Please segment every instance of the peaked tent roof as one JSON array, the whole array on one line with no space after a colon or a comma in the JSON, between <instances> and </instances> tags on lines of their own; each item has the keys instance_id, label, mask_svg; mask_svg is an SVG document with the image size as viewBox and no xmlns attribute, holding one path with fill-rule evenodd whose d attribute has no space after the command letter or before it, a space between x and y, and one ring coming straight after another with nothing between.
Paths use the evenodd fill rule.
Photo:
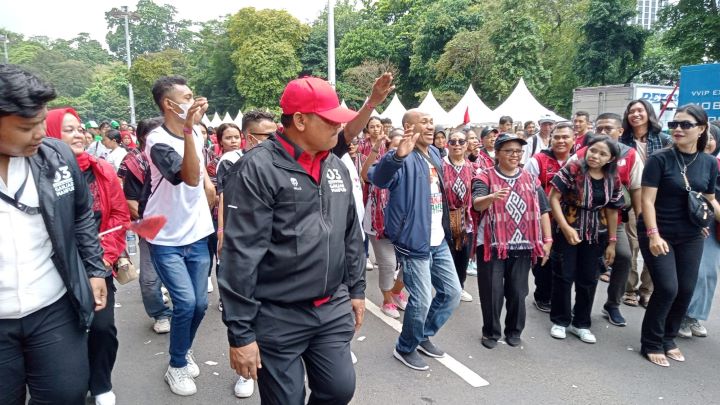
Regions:
<instances>
[{"instance_id":1,"label":"peaked tent roof","mask_svg":"<svg viewBox=\"0 0 720 405\"><path fill-rule=\"evenodd\" d=\"M400 101L396 93L393 97L391 101L383 112L383 113L379 115L382 118L388 118L392 120L394 127L400 127L402 120L403 116L407 111Z\"/></svg>"},{"instance_id":2,"label":"peaked tent roof","mask_svg":"<svg viewBox=\"0 0 720 405\"><path fill-rule=\"evenodd\" d=\"M463 123L466 110L468 111L471 123L494 123L498 121L499 117L489 108L485 104L476 93L472 85L471 84L464 95L453 109L448 112L449 119L451 125L460 125Z\"/></svg>"},{"instance_id":3,"label":"peaked tent roof","mask_svg":"<svg viewBox=\"0 0 720 405\"><path fill-rule=\"evenodd\" d=\"M222 120L223 123L233 123L233 120L230 115L227 111Z\"/></svg>"},{"instance_id":4,"label":"peaked tent roof","mask_svg":"<svg viewBox=\"0 0 720 405\"><path fill-rule=\"evenodd\" d=\"M233 122L240 127L242 126L243 112L242 114L241 110L238 110L238 112Z\"/></svg>"},{"instance_id":5,"label":"peaked tent roof","mask_svg":"<svg viewBox=\"0 0 720 405\"><path fill-rule=\"evenodd\" d=\"M216 128L222 124L223 123L218 113L216 112L213 116L213 117L210 123L212 127Z\"/></svg>"},{"instance_id":6,"label":"peaked tent roof","mask_svg":"<svg viewBox=\"0 0 720 405\"><path fill-rule=\"evenodd\" d=\"M418 107L418 110L427 113L431 115L435 124L450 125L448 114L440 105L432 94L432 90L430 88L426 96Z\"/></svg>"},{"instance_id":7,"label":"peaked tent roof","mask_svg":"<svg viewBox=\"0 0 720 405\"><path fill-rule=\"evenodd\" d=\"M514 121L527 121L529 120L537 122L541 116L548 115L552 118L558 121L565 121L566 119L559 116L554 112L541 105L530 92L525 83L523 78L520 78L519 82L511 94L494 112L498 117L506 115L512 117Z\"/></svg>"},{"instance_id":8,"label":"peaked tent roof","mask_svg":"<svg viewBox=\"0 0 720 405\"><path fill-rule=\"evenodd\" d=\"M201 120L202 123L206 126L211 126L210 121L210 120L206 114L204 114Z\"/></svg>"}]
</instances>

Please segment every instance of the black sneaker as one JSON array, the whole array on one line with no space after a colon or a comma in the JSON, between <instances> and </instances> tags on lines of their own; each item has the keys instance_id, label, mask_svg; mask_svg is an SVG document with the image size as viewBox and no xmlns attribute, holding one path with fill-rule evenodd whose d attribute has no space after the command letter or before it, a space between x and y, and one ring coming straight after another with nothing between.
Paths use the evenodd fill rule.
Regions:
<instances>
[{"instance_id":1,"label":"black sneaker","mask_svg":"<svg viewBox=\"0 0 720 405\"><path fill-rule=\"evenodd\" d=\"M430 357L437 358L441 358L445 356L444 352L436 346L428 339L428 340L420 343L417 349L422 353Z\"/></svg>"},{"instance_id":2,"label":"black sneaker","mask_svg":"<svg viewBox=\"0 0 720 405\"><path fill-rule=\"evenodd\" d=\"M515 347L519 346L521 343L521 338L519 337L512 337L506 336L505 338L505 342L510 346Z\"/></svg>"},{"instance_id":3,"label":"black sneaker","mask_svg":"<svg viewBox=\"0 0 720 405\"><path fill-rule=\"evenodd\" d=\"M496 341L498 340L493 339L483 336L481 339L481 344L485 347L489 349L492 349L496 347L498 342Z\"/></svg>"},{"instance_id":4,"label":"black sneaker","mask_svg":"<svg viewBox=\"0 0 720 405\"><path fill-rule=\"evenodd\" d=\"M534 300L534 304L537 309L542 312L549 313L551 310L551 305L549 302L545 302Z\"/></svg>"},{"instance_id":5,"label":"black sneaker","mask_svg":"<svg viewBox=\"0 0 720 405\"><path fill-rule=\"evenodd\" d=\"M627 325L625 318L622 315L619 309L611 307L603 306L602 312L608 320L610 324L622 327Z\"/></svg>"},{"instance_id":6,"label":"black sneaker","mask_svg":"<svg viewBox=\"0 0 720 405\"><path fill-rule=\"evenodd\" d=\"M415 370L419 370L421 371L426 370L430 367L428 365L417 352L416 350L409 353L402 353L394 349L393 353L394 357L400 361L408 367Z\"/></svg>"}]
</instances>

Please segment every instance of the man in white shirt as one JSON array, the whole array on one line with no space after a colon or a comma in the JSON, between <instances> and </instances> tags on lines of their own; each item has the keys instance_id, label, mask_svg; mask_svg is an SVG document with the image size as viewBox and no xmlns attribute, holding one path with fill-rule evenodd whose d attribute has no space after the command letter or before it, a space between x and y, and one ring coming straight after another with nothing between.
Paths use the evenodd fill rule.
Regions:
<instances>
[{"instance_id":1,"label":"man in white shirt","mask_svg":"<svg viewBox=\"0 0 720 405\"><path fill-rule=\"evenodd\" d=\"M91 194L70 148L59 140L45 138L46 104L56 97L54 89L31 74L11 65L0 65L0 228L0 289L0 404L22 405L26 403L26 394L30 393L29 403L68 404L85 403L90 373L88 360L87 331L93 319L93 312L105 308L107 292L105 278L110 275L103 265L101 248L93 215Z\"/></svg>"},{"instance_id":2,"label":"man in white shirt","mask_svg":"<svg viewBox=\"0 0 720 405\"><path fill-rule=\"evenodd\" d=\"M168 290L173 304L169 347L170 361L165 378L173 393L184 396L195 394L197 390L194 379L201 372L193 358L191 348L197 330L204 316L208 304L207 289L207 271L210 261L207 238L214 231L208 201L215 201L214 189L202 165L202 134L193 128L207 108L207 100L203 98L193 99L193 93L181 76L159 78L153 87L153 96L164 117L164 124L149 133L145 145L145 152L149 159L150 173L149 186L151 190L143 216L162 215L167 216L167 223L154 239L148 239L149 250L158 275ZM213 195L206 196L206 190Z\"/></svg>"},{"instance_id":3,"label":"man in white shirt","mask_svg":"<svg viewBox=\"0 0 720 405\"><path fill-rule=\"evenodd\" d=\"M547 115L545 115L539 119L538 123L540 126L540 131L527 139L527 143L523 148L523 155L521 160L521 164L525 165L531 157L550 146L550 142L551 134L555 125L555 121Z\"/></svg>"}]
</instances>

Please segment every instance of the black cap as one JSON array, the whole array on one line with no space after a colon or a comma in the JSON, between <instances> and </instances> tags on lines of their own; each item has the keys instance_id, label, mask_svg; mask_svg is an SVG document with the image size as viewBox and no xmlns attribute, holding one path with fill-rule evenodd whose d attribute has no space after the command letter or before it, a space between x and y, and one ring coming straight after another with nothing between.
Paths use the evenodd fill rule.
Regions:
<instances>
[{"instance_id":1,"label":"black cap","mask_svg":"<svg viewBox=\"0 0 720 405\"><path fill-rule=\"evenodd\" d=\"M494 146L495 151L499 150L502 144L513 141L519 142L522 145L526 145L527 143L525 140L513 134L508 133L504 133L499 135L495 141Z\"/></svg>"},{"instance_id":2,"label":"black cap","mask_svg":"<svg viewBox=\"0 0 720 405\"><path fill-rule=\"evenodd\" d=\"M499 133L498 128L486 127L481 131L480 137L482 138L480 139L484 138L492 132Z\"/></svg>"}]
</instances>

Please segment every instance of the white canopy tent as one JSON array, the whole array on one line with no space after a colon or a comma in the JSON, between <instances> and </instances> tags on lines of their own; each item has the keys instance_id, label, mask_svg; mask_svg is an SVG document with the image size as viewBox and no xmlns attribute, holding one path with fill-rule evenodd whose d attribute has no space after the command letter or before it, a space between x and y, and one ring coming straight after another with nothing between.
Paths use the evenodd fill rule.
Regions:
<instances>
[{"instance_id":1,"label":"white canopy tent","mask_svg":"<svg viewBox=\"0 0 720 405\"><path fill-rule=\"evenodd\" d=\"M448 125L452 124L449 119L448 114L440 105L432 94L432 90L430 88L426 96L418 107L418 110L430 114L432 117L435 125L441 124L442 125Z\"/></svg>"},{"instance_id":2,"label":"white canopy tent","mask_svg":"<svg viewBox=\"0 0 720 405\"><path fill-rule=\"evenodd\" d=\"M394 127L401 127L402 119L407 110L402 104L398 97L395 93L391 101L383 112L383 113L379 115L382 118L387 118L391 119Z\"/></svg>"},{"instance_id":3,"label":"white canopy tent","mask_svg":"<svg viewBox=\"0 0 720 405\"><path fill-rule=\"evenodd\" d=\"M467 91L454 108L449 111L448 113L450 124L455 126L463 124L465 116L467 110L471 124L472 123L480 123L485 124L496 123L499 118L480 98L474 90L473 86L471 84Z\"/></svg>"},{"instance_id":4,"label":"white canopy tent","mask_svg":"<svg viewBox=\"0 0 720 405\"><path fill-rule=\"evenodd\" d=\"M223 118L222 122L225 123L233 123L233 120L230 115L227 111Z\"/></svg>"},{"instance_id":5,"label":"white canopy tent","mask_svg":"<svg viewBox=\"0 0 720 405\"><path fill-rule=\"evenodd\" d=\"M211 126L210 122L211 122L207 115L205 113L200 121L206 126Z\"/></svg>"},{"instance_id":6,"label":"white canopy tent","mask_svg":"<svg viewBox=\"0 0 720 405\"><path fill-rule=\"evenodd\" d=\"M240 109L238 112L233 122L240 127L242 127L242 124L243 114Z\"/></svg>"},{"instance_id":7,"label":"white canopy tent","mask_svg":"<svg viewBox=\"0 0 720 405\"><path fill-rule=\"evenodd\" d=\"M494 110L494 114L498 117L507 115L513 118L513 121L537 121L541 117L546 115L557 121L563 121L567 120L559 116L554 112L541 105L530 92L525 83L522 77L510 96L498 107Z\"/></svg>"},{"instance_id":8,"label":"white canopy tent","mask_svg":"<svg viewBox=\"0 0 720 405\"><path fill-rule=\"evenodd\" d=\"M220 118L219 114L216 112L213 116L212 120L210 122L211 126L215 128L216 128L222 124L223 122Z\"/></svg>"}]
</instances>

